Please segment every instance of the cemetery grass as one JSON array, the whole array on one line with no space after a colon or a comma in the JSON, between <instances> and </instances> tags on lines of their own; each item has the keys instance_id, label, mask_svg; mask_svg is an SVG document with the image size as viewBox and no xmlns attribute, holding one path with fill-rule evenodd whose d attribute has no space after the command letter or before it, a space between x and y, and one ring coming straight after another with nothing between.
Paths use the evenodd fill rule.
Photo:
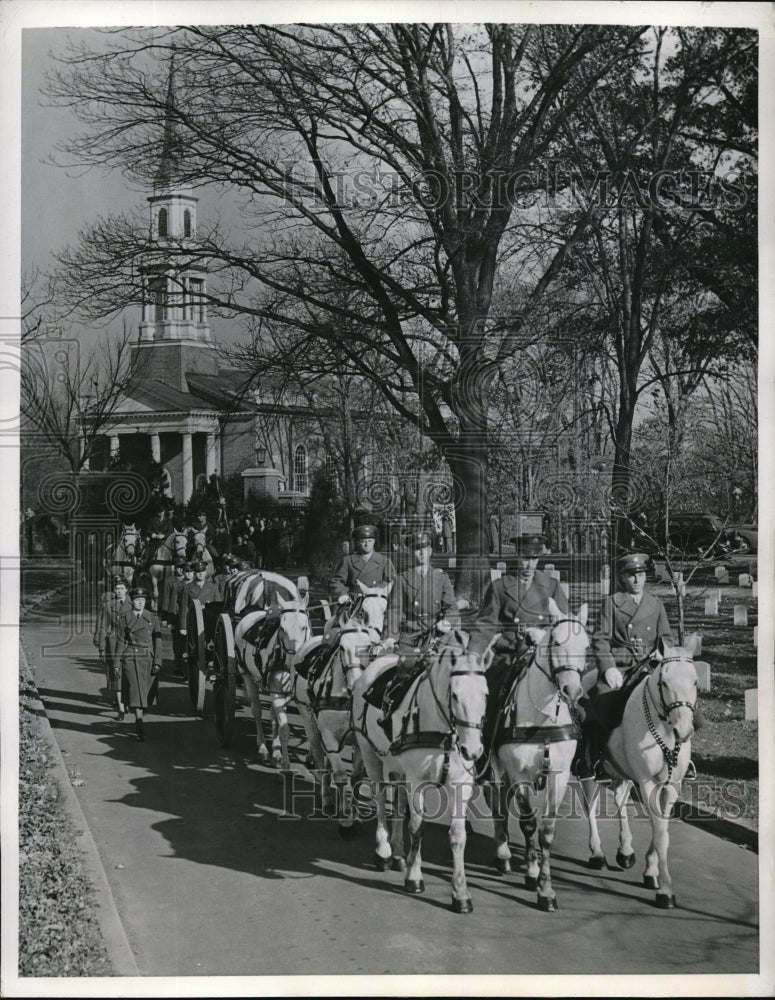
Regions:
<instances>
[{"instance_id":1,"label":"cemetery grass","mask_svg":"<svg viewBox=\"0 0 775 1000\"><path fill-rule=\"evenodd\" d=\"M690 586L685 605L686 635L699 631L702 638L702 649L697 658L709 662L711 674L710 691L700 693L699 699L705 723L692 739L692 759L697 771L697 781L683 783L682 797L702 808L714 811L721 817L758 829L759 801L758 722L745 720L745 690L757 688L757 651L753 643L753 628L757 623L757 602L752 598L750 588L725 587L717 616L704 615L707 589ZM676 599L668 589L652 586L652 591L663 600L671 623L678 622ZM748 625L739 627L733 624L734 604L745 605L748 613Z\"/></svg>"}]
</instances>

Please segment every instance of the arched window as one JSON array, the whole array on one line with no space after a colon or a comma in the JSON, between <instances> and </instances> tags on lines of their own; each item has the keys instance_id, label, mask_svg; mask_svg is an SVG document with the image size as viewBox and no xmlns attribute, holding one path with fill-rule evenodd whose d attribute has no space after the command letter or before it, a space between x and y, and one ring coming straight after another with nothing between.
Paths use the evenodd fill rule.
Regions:
<instances>
[{"instance_id":1,"label":"arched window","mask_svg":"<svg viewBox=\"0 0 775 1000\"><path fill-rule=\"evenodd\" d=\"M191 212L187 208L184 212L184 237L190 237L192 234L192 229Z\"/></svg>"},{"instance_id":2,"label":"arched window","mask_svg":"<svg viewBox=\"0 0 775 1000\"><path fill-rule=\"evenodd\" d=\"M295 449L294 458L294 490L306 494L308 491L307 458L306 448L301 444Z\"/></svg>"},{"instance_id":3,"label":"arched window","mask_svg":"<svg viewBox=\"0 0 775 1000\"><path fill-rule=\"evenodd\" d=\"M325 457L325 474L330 483L335 485L338 477L337 472L337 466L335 458L329 453Z\"/></svg>"},{"instance_id":4,"label":"arched window","mask_svg":"<svg viewBox=\"0 0 775 1000\"><path fill-rule=\"evenodd\" d=\"M168 236L168 213L166 209L160 208L158 215L158 234L160 237L164 237Z\"/></svg>"}]
</instances>

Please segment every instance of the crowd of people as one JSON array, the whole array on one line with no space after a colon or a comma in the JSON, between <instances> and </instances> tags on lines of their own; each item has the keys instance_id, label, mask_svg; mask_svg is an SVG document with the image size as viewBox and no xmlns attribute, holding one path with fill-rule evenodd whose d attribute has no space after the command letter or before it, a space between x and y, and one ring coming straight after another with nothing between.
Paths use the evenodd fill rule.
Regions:
<instances>
[{"instance_id":1,"label":"crowd of people","mask_svg":"<svg viewBox=\"0 0 775 1000\"><path fill-rule=\"evenodd\" d=\"M125 579L116 577L99 610L94 640L106 670L108 689L115 694L118 718L122 721L127 707L134 712L138 740L144 739L143 710L153 702L161 663L161 624L171 628L175 674L185 674L189 597L198 599L204 610L206 635L211 635L214 618L222 608L228 580L243 569L288 568L293 538L287 522L272 523L245 515L232 526L232 551L215 556L215 574L210 576L207 561L178 559L165 580L155 612L146 608L150 595L146 587L127 588ZM335 605L353 605L361 589L391 585L381 648L398 653L398 666L378 691L386 721L405 684L421 669L430 636L438 643L460 640L461 618L452 582L444 571L431 565L434 542L431 531L416 531L404 540L413 564L398 573L390 556L377 550L378 528L364 523L353 531L353 551L341 558L330 580L330 598ZM584 729L575 766L579 776L600 775L600 764L609 732L620 722L626 698L660 644L675 644L664 606L646 587L647 555L627 552L617 560L615 592L603 600L598 628L591 639L594 662L585 676ZM499 707L526 665L527 655L557 612L568 614L568 599L557 578L537 568L541 557L550 554L543 535L515 536L515 567L488 585L480 609L467 626L467 650L479 656L489 652L487 673L490 696L484 735L493 738ZM332 628L312 656L319 665L338 637ZM218 532L202 517L195 527L215 542Z\"/></svg>"}]
</instances>

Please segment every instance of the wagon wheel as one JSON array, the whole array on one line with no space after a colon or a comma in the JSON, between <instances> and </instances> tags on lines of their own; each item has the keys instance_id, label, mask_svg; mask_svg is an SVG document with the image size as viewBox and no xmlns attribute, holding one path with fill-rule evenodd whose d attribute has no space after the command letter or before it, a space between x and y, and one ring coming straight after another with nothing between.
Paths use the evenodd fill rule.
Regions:
<instances>
[{"instance_id":1,"label":"wagon wheel","mask_svg":"<svg viewBox=\"0 0 775 1000\"><path fill-rule=\"evenodd\" d=\"M204 623L202 608L198 600L189 597L187 620L187 631L186 636L188 660L188 686L192 706L197 714L203 714L205 694L206 670L206 645Z\"/></svg>"},{"instance_id":2,"label":"wagon wheel","mask_svg":"<svg viewBox=\"0 0 775 1000\"><path fill-rule=\"evenodd\" d=\"M223 747L228 747L232 739L234 727L236 695L236 667L234 641L232 623L228 614L222 613L217 620L214 636L214 667L216 675L214 693L216 726L219 740Z\"/></svg>"}]
</instances>

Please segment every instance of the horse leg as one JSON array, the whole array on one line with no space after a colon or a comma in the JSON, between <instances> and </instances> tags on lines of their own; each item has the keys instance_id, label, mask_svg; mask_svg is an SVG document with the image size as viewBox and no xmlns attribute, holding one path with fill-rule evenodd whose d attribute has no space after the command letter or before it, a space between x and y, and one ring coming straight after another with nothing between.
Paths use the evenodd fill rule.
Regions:
<instances>
[{"instance_id":1,"label":"horse leg","mask_svg":"<svg viewBox=\"0 0 775 1000\"><path fill-rule=\"evenodd\" d=\"M539 841L541 849L541 862L537 889L538 891L537 902L539 910L546 912L554 912L558 906L551 879L551 852L555 835L557 816L560 804L564 797L569 775L569 770L551 771L547 779L546 796L543 816L539 828Z\"/></svg>"},{"instance_id":2,"label":"horse leg","mask_svg":"<svg viewBox=\"0 0 775 1000\"><path fill-rule=\"evenodd\" d=\"M288 694L274 694L272 698L272 710L277 726L277 739L279 743L279 762L282 770L290 770L290 763L288 751L289 729L287 714L287 707L290 699ZM273 761L277 762L277 750L273 739Z\"/></svg>"},{"instance_id":3,"label":"horse leg","mask_svg":"<svg viewBox=\"0 0 775 1000\"><path fill-rule=\"evenodd\" d=\"M507 794L502 775L493 775L493 779L485 783L484 787L485 797L493 819L494 835L496 846L495 869L501 874L506 874L512 871L512 856L509 844L508 827Z\"/></svg>"},{"instance_id":4,"label":"horse leg","mask_svg":"<svg viewBox=\"0 0 775 1000\"><path fill-rule=\"evenodd\" d=\"M646 871L644 875L644 884L647 888L656 889L656 906L662 909L672 909L677 905L668 865L669 831L668 825L673 805L677 796L677 787L672 784L659 784L649 779L641 782L639 786L642 800L648 809L652 832L652 840L646 856Z\"/></svg>"},{"instance_id":5,"label":"horse leg","mask_svg":"<svg viewBox=\"0 0 775 1000\"><path fill-rule=\"evenodd\" d=\"M589 867L595 870L601 870L607 867L607 861L601 843L597 821L599 802L599 788L593 777L578 779L582 797L582 803L588 820L590 856L588 860Z\"/></svg>"},{"instance_id":6,"label":"horse leg","mask_svg":"<svg viewBox=\"0 0 775 1000\"><path fill-rule=\"evenodd\" d=\"M332 780L336 789L337 803L337 814L339 818L339 835L344 839L351 839L359 833L362 825L359 819L353 816L353 791L349 773L346 765L340 753L330 753L329 758L332 768Z\"/></svg>"},{"instance_id":7,"label":"horse leg","mask_svg":"<svg viewBox=\"0 0 775 1000\"><path fill-rule=\"evenodd\" d=\"M536 890L538 886L538 879L540 868L535 842L537 826L536 812L533 800L531 785L527 782L519 782L514 791L519 810L519 824L525 840L525 888L529 890Z\"/></svg>"},{"instance_id":8,"label":"horse leg","mask_svg":"<svg viewBox=\"0 0 775 1000\"><path fill-rule=\"evenodd\" d=\"M465 849L467 837L466 828L466 817L469 803L474 791L474 786L471 781L465 780L461 782L450 783L455 792L450 823L449 838L453 862L452 893L452 908L455 913L468 913L473 911L473 904L467 886L465 870Z\"/></svg>"},{"instance_id":9,"label":"horse leg","mask_svg":"<svg viewBox=\"0 0 775 1000\"><path fill-rule=\"evenodd\" d=\"M392 858L391 868L395 871L405 871L407 866L404 838L404 824L409 810L407 785L404 777L392 771L389 775L390 789L392 797L392 807L389 827Z\"/></svg>"},{"instance_id":10,"label":"horse leg","mask_svg":"<svg viewBox=\"0 0 775 1000\"><path fill-rule=\"evenodd\" d=\"M616 784L615 791L615 800L617 816L619 823L619 846L616 857L617 865L626 870L632 867L635 863L636 857L632 845L632 836L627 813L627 807L630 794L631 782L626 779Z\"/></svg>"},{"instance_id":11,"label":"horse leg","mask_svg":"<svg viewBox=\"0 0 775 1000\"><path fill-rule=\"evenodd\" d=\"M251 710L256 726L257 755L260 763L267 763L269 759L269 755L264 736L261 716L262 714L259 689L257 684L250 674L246 671L243 676Z\"/></svg>"},{"instance_id":12,"label":"horse leg","mask_svg":"<svg viewBox=\"0 0 775 1000\"><path fill-rule=\"evenodd\" d=\"M410 845L407 860L408 870L404 885L408 892L416 894L423 893L425 889L421 866L421 847L424 817L424 787L421 782L416 788L410 788L408 797L409 811L409 829Z\"/></svg>"}]
</instances>

